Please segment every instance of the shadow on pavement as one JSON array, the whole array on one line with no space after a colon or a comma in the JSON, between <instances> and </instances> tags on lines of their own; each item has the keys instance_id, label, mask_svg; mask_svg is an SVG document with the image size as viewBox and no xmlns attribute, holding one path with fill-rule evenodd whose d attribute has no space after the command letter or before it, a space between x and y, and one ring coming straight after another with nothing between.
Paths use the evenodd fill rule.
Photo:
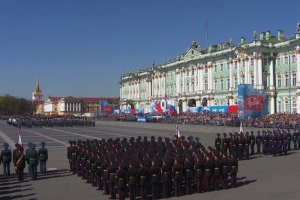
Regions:
<instances>
[{"instance_id":1,"label":"shadow on pavement","mask_svg":"<svg viewBox=\"0 0 300 200\"><path fill-rule=\"evenodd\" d=\"M238 181L236 185L238 187L244 186L252 183L258 181L256 180L248 180L244 181Z\"/></svg>"}]
</instances>

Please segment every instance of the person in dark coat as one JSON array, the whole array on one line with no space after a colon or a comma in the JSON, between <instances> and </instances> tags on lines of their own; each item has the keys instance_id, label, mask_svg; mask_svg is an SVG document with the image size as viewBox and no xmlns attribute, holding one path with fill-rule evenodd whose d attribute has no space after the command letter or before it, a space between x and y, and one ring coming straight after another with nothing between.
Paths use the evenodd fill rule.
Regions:
<instances>
[{"instance_id":1,"label":"person in dark coat","mask_svg":"<svg viewBox=\"0 0 300 200\"><path fill-rule=\"evenodd\" d=\"M159 185L161 180L160 175L161 177L161 171L160 167L156 164L157 160L154 159L151 161L152 165L150 168L150 176L152 188L152 198L153 200L157 200L159 197Z\"/></svg>"},{"instance_id":2,"label":"person in dark coat","mask_svg":"<svg viewBox=\"0 0 300 200\"><path fill-rule=\"evenodd\" d=\"M108 156L106 155L104 158L104 162L102 162L101 167L102 173L103 187L104 193L102 194L107 195L109 194L108 177L109 178L108 170L107 168L109 165L110 164L108 160Z\"/></svg>"},{"instance_id":3,"label":"person in dark coat","mask_svg":"<svg viewBox=\"0 0 300 200\"><path fill-rule=\"evenodd\" d=\"M97 151L95 149L92 151L92 155L89 157L90 169L90 182L94 188L95 187L97 186L96 181L96 169L97 171L96 165L95 163L97 158L96 155Z\"/></svg>"},{"instance_id":4,"label":"person in dark coat","mask_svg":"<svg viewBox=\"0 0 300 200\"><path fill-rule=\"evenodd\" d=\"M202 191L202 187L203 187L202 183L203 183L204 168L204 164L201 160L200 158L201 154L198 154L196 158L196 161L194 165L194 173L196 178L195 181L196 187L197 189L197 193L201 193Z\"/></svg>"},{"instance_id":5,"label":"person in dark coat","mask_svg":"<svg viewBox=\"0 0 300 200\"><path fill-rule=\"evenodd\" d=\"M231 187L234 188L236 187L237 178L238 168L238 161L235 154L232 154L231 157L232 157L229 162L230 164L230 169L231 183Z\"/></svg>"},{"instance_id":6,"label":"person in dark coat","mask_svg":"<svg viewBox=\"0 0 300 200\"><path fill-rule=\"evenodd\" d=\"M179 164L180 158L178 157L176 157L174 161L174 163L172 169L172 178L174 182L175 194L176 197L179 197L181 194L181 189L182 173L182 168L180 162Z\"/></svg>"},{"instance_id":7,"label":"person in dark coat","mask_svg":"<svg viewBox=\"0 0 300 200\"><path fill-rule=\"evenodd\" d=\"M118 169L118 168L115 164L115 159L116 158L112 157L110 159L110 164L107 168L109 178L108 176L108 183L109 187L110 195L109 199L116 199L116 193L115 189L116 181L116 177L115 179L116 172Z\"/></svg>"},{"instance_id":8,"label":"person in dark coat","mask_svg":"<svg viewBox=\"0 0 300 200\"><path fill-rule=\"evenodd\" d=\"M206 160L204 164L204 187L206 192L209 192L210 191L210 187L212 175L213 162L212 162L209 154L207 152L205 156L206 158Z\"/></svg>"},{"instance_id":9,"label":"person in dark coat","mask_svg":"<svg viewBox=\"0 0 300 200\"><path fill-rule=\"evenodd\" d=\"M186 155L186 161L184 163L185 178L186 188L186 194L189 195L191 194L191 183L193 176L193 166L192 159L190 155Z\"/></svg>"},{"instance_id":10,"label":"person in dark coat","mask_svg":"<svg viewBox=\"0 0 300 200\"><path fill-rule=\"evenodd\" d=\"M255 132L251 131L251 135L249 136L250 144L250 154L253 155L254 155L255 138L254 133Z\"/></svg>"},{"instance_id":11,"label":"person in dark coat","mask_svg":"<svg viewBox=\"0 0 300 200\"><path fill-rule=\"evenodd\" d=\"M260 152L261 146L261 142L262 138L260 134L260 131L257 131L256 141L254 142L256 142L257 150L257 154L258 154L262 153Z\"/></svg>"},{"instance_id":12,"label":"person in dark coat","mask_svg":"<svg viewBox=\"0 0 300 200\"><path fill-rule=\"evenodd\" d=\"M163 186L163 198L169 198L171 193L170 189L171 173L171 169L169 163L168 165L168 160L167 158L163 158L162 160L163 164L161 167L161 178Z\"/></svg>"},{"instance_id":13,"label":"person in dark coat","mask_svg":"<svg viewBox=\"0 0 300 200\"><path fill-rule=\"evenodd\" d=\"M139 183L140 191L141 200L147 200L147 184L149 181L149 175L150 173L148 168L146 167L145 166L145 162L143 161L140 162L140 167L137 173L137 178Z\"/></svg>"},{"instance_id":14,"label":"person in dark coat","mask_svg":"<svg viewBox=\"0 0 300 200\"><path fill-rule=\"evenodd\" d=\"M215 190L219 190L220 184L221 172L222 162L220 161L218 156L216 155L214 155L213 170L213 176L214 188Z\"/></svg>"},{"instance_id":15,"label":"person in dark coat","mask_svg":"<svg viewBox=\"0 0 300 200\"><path fill-rule=\"evenodd\" d=\"M37 180L37 173L38 157L38 152L35 150L36 146L35 144L31 144L30 146L31 150L28 152L28 156L27 154L26 157L29 161L30 168L30 172L31 180Z\"/></svg>"},{"instance_id":16,"label":"person in dark coat","mask_svg":"<svg viewBox=\"0 0 300 200\"><path fill-rule=\"evenodd\" d=\"M215 140L215 147L219 153L219 151L221 146L221 140L220 135L221 134L217 133L217 138Z\"/></svg>"},{"instance_id":17,"label":"person in dark coat","mask_svg":"<svg viewBox=\"0 0 300 200\"><path fill-rule=\"evenodd\" d=\"M45 149L45 142L41 142L41 146L42 146L39 150L39 156L40 166L40 170L41 174L46 174L46 163L48 159L48 151L46 147Z\"/></svg>"},{"instance_id":18,"label":"person in dark coat","mask_svg":"<svg viewBox=\"0 0 300 200\"><path fill-rule=\"evenodd\" d=\"M126 183L126 171L124 170L125 168L125 164L123 162L119 162L118 165L118 170L116 172L116 178L117 184L116 184L118 191L118 200L125 200L126 194L125 195Z\"/></svg>"},{"instance_id":19,"label":"person in dark coat","mask_svg":"<svg viewBox=\"0 0 300 200\"><path fill-rule=\"evenodd\" d=\"M12 157L12 153L10 149L7 148L9 147L8 143L4 143L4 150L1 151L1 158L3 165L3 172L5 177L9 177L10 175L10 164Z\"/></svg>"},{"instance_id":20,"label":"person in dark coat","mask_svg":"<svg viewBox=\"0 0 300 200\"><path fill-rule=\"evenodd\" d=\"M137 168L134 167L134 163L135 162L131 161L130 160L129 165L127 176L129 191L129 199L131 200L135 200L136 198L136 190L137 180L136 182L137 178L137 170L138 172Z\"/></svg>"},{"instance_id":21,"label":"person in dark coat","mask_svg":"<svg viewBox=\"0 0 300 200\"><path fill-rule=\"evenodd\" d=\"M223 189L228 189L228 182L229 166L230 162L229 161L227 158L227 154L225 152L223 155L223 158L221 162L222 162L222 183Z\"/></svg>"},{"instance_id":22,"label":"person in dark coat","mask_svg":"<svg viewBox=\"0 0 300 200\"><path fill-rule=\"evenodd\" d=\"M15 146L17 147L17 151L15 153L13 160L15 167L17 176L19 181L24 181L23 177L24 173L25 163L26 163L25 160L25 156L23 152L23 148L19 145Z\"/></svg>"}]
</instances>

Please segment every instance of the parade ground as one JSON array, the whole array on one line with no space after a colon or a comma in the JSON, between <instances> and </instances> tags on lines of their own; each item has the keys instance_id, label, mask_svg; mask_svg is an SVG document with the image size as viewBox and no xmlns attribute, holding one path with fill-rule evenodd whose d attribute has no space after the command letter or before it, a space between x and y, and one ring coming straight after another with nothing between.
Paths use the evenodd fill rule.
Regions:
<instances>
[{"instance_id":1,"label":"parade ground","mask_svg":"<svg viewBox=\"0 0 300 200\"><path fill-rule=\"evenodd\" d=\"M50 199L77 200L106 199L110 196L103 195L103 191L99 191L83 180L70 172L67 157L67 149L69 140L101 139L130 137L147 136L149 140L151 136L160 137L158 136L174 138L175 130L175 124L144 123L128 122L96 121L96 127L84 127L24 128L21 129L22 141L26 150L27 148L27 143L32 142L37 145L37 150L40 146L40 142L44 141L48 149L49 157L47 164L47 175L38 175L37 181L31 181L28 175L27 165L25 169L24 182L18 182L14 170L13 163L11 163L11 174L10 178L4 178L2 164L0 167L0 200L9 199L33 199L46 200ZM251 156L249 160L239 161L239 170L238 175L237 188L206 193L187 195L173 198L194 200L199 199L213 200L217 199L256 200L263 200L270 199L274 200L291 199L298 199L300 195L299 184L300 186L300 151L291 150L287 156L279 156L277 157L258 155ZM179 125L179 130L181 135L199 137L201 142L206 148L210 146L214 147L214 142L217 133L239 132L239 127L210 126L188 125ZM6 124L6 121L0 121L0 148L2 151L4 142L8 143L13 150L18 140L18 132L17 128ZM256 131L265 129L244 128L244 131ZM152 199L150 195L148 199Z\"/></svg>"}]
</instances>

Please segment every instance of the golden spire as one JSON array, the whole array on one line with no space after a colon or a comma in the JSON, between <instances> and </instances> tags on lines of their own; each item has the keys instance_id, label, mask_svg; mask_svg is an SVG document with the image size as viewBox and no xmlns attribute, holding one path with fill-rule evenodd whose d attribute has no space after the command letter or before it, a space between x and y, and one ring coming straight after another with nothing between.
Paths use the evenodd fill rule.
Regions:
<instances>
[{"instance_id":1,"label":"golden spire","mask_svg":"<svg viewBox=\"0 0 300 200\"><path fill-rule=\"evenodd\" d=\"M37 81L36 86L36 90L39 90L39 74L37 74Z\"/></svg>"}]
</instances>

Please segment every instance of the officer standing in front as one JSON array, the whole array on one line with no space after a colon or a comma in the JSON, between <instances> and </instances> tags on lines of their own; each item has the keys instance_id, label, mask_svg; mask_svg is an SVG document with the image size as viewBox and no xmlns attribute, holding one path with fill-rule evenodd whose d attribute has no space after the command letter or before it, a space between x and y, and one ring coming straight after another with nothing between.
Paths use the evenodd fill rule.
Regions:
<instances>
[{"instance_id":1,"label":"officer standing in front","mask_svg":"<svg viewBox=\"0 0 300 200\"><path fill-rule=\"evenodd\" d=\"M4 145L3 145L5 149L1 151L1 159L3 163L3 169L4 175L6 178L10 176L10 165L12 154L10 149L8 149L9 145L8 143L4 143Z\"/></svg>"},{"instance_id":2,"label":"officer standing in front","mask_svg":"<svg viewBox=\"0 0 300 200\"><path fill-rule=\"evenodd\" d=\"M38 152L35 150L36 146L35 144L30 144L30 147L31 149L26 156L29 161L30 168L30 172L31 180L36 180L37 178L37 173L38 157Z\"/></svg>"},{"instance_id":3,"label":"officer standing in front","mask_svg":"<svg viewBox=\"0 0 300 200\"><path fill-rule=\"evenodd\" d=\"M45 142L41 142L41 146L42 146L39 150L39 156L40 166L40 170L41 174L46 174L46 162L48 159L48 152L47 148L43 147L45 146Z\"/></svg>"}]
</instances>

